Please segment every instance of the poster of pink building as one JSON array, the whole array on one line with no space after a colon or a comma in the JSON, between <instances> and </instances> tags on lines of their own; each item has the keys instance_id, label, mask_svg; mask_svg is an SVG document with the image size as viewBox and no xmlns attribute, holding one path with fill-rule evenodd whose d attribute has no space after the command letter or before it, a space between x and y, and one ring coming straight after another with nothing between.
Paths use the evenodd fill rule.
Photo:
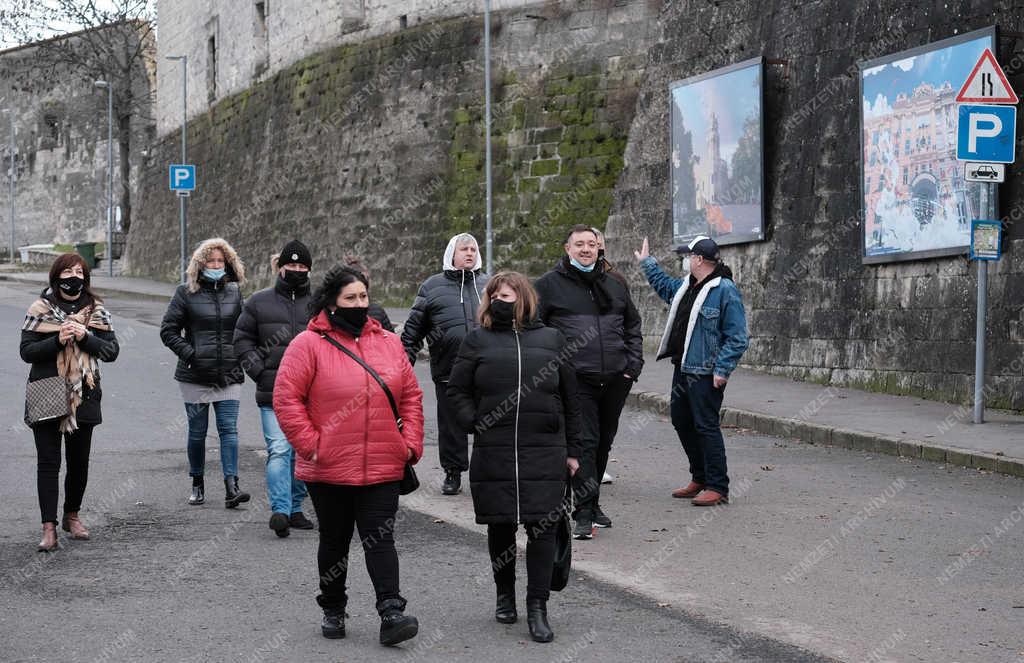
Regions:
<instances>
[{"instance_id":1,"label":"poster of pink building","mask_svg":"<svg viewBox=\"0 0 1024 663\"><path fill-rule=\"evenodd\" d=\"M863 225L863 261L869 263L920 259L963 253L969 245L971 220L987 216L979 207L981 184L964 182L962 163L956 161L957 91L986 47L994 49L995 30L980 30L861 64L861 145Z\"/></svg>"}]
</instances>

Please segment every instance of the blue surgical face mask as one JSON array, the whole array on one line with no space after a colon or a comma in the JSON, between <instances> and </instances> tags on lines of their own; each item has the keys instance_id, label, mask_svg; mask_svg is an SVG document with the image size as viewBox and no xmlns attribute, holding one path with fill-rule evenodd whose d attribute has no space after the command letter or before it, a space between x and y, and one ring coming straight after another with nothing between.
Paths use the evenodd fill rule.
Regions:
<instances>
[{"instance_id":1,"label":"blue surgical face mask","mask_svg":"<svg viewBox=\"0 0 1024 663\"><path fill-rule=\"evenodd\" d=\"M211 269L207 268L203 270L203 275L208 279L214 281L218 281L224 277L227 271L223 268L215 269Z\"/></svg>"},{"instance_id":2,"label":"blue surgical face mask","mask_svg":"<svg viewBox=\"0 0 1024 663\"><path fill-rule=\"evenodd\" d=\"M585 266L580 263L574 258L570 258L570 264L574 267L583 272L589 272L593 271L596 263L592 263L591 265Z\"/></svg>"}]
</instances>

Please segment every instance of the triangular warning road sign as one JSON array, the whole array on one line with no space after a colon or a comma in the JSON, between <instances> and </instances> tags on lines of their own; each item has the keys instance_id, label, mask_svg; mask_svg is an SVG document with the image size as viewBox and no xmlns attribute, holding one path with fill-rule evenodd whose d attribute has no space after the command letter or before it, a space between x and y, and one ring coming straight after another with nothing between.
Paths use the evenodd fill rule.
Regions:
<instances>
[{"instance_id":1,"label":"triangular warning road sign","mask_svg":"<svg viewBox=\"0 0 1024 663\"><path fill-rule=\"evenodd\" d=\"M986 48L960 90L956 98L957 103L996 103L1017 104L1019 100L1009 83L1002 69L996 60L991 50Z\"/></svg>"}]
</instances>

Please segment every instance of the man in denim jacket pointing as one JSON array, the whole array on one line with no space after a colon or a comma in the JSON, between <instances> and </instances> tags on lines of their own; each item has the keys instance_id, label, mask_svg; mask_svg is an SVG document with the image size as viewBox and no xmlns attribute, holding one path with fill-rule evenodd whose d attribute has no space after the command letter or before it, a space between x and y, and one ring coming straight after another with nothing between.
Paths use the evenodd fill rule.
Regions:
<instances>
[{"instance_id":1,"label":"man in denim jacket pointing","mask_svg":"<svg viewBox=\"0 0 1024 663\"><path fill-rule=\"evenodd\" d=\"M740 293L732 278L732 271L720 261L719 246L709 238L700 236L675 250L684 256L684 271L690 273L686 279L678 279L667 275L649 253L648 239L644 239L642 248L634 253L648 281L662 299L671 306L666 326L657 355L658 360L669 357L677 368L673 375L670 408L672 421L690 463L691 483L672 492L674 498L691 498L694 506L713 506L728 502L729 483L724 442L720 427L720 410L727 381L748 345L746 317Z\"/></svg>"}]
</instances>

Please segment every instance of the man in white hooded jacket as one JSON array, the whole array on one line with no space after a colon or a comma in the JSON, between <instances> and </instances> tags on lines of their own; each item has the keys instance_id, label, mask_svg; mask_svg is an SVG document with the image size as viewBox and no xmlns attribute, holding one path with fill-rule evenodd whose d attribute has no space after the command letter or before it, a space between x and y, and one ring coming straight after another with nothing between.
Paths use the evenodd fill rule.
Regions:
<instances>
[{"instance_id":1,"label":"man in white hooded jacket","mask_svg":"<svg viewBox=\"0 0 1024 663\"><path fill-rule=\"evenodd\" d=\"M455 495L461 491L461 474L468 470L468 435L460 431L445 393L451 369L463 339L469 331L477 327L477 312L489 275L483 274L478 242L470 233L461 233L451 238L444 253L443 271L428 278L420 287L403 329L402 340L411 363L415 364L417 354L426 340L430 353L431 369L437 401L438 439L440 462L446 475L442 490L444 495Z\"/></svg>"}]
</instances>

